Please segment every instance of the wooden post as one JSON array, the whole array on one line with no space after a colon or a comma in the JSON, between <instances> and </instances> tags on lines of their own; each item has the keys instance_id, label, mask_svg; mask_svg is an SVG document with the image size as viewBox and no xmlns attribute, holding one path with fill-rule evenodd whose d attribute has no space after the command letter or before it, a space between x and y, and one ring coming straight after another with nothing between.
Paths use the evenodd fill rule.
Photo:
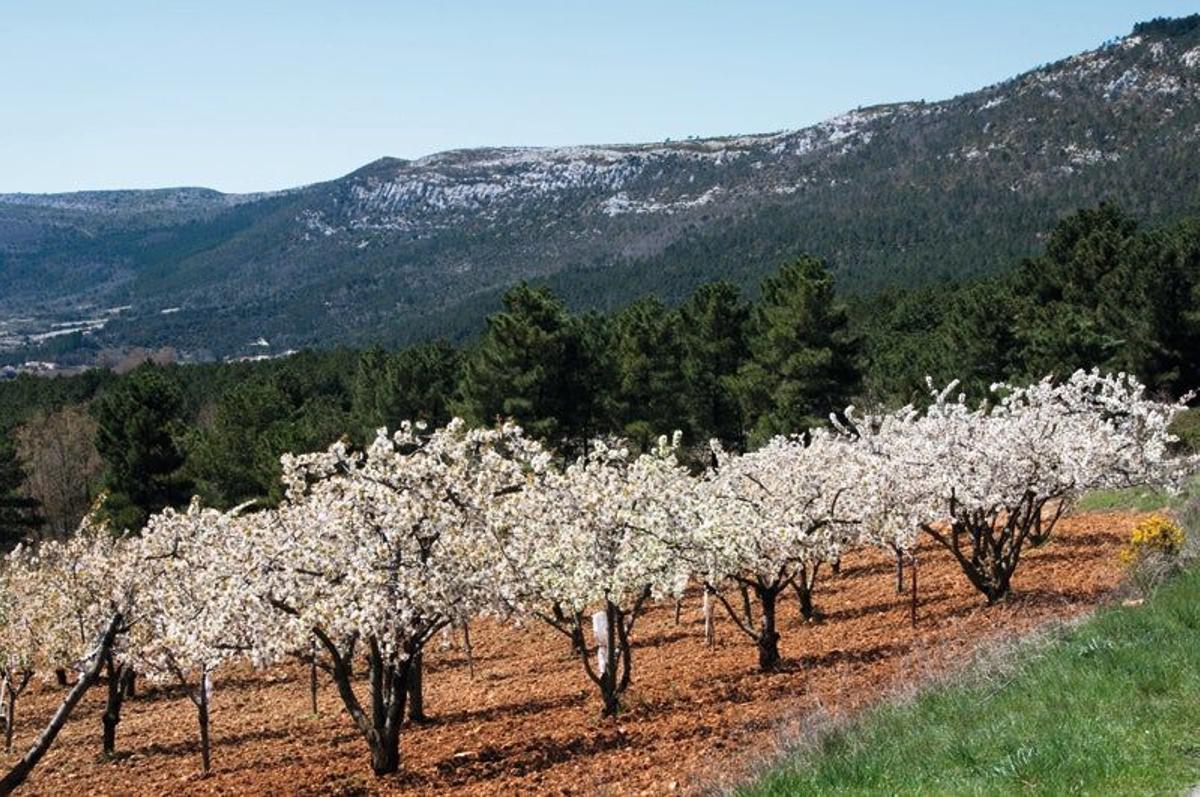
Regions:
<instances>
[{"instance_id":1,"label":"wooden post","mask_svg":"<svg viewBox=\"0 0 1200 797\"><path fill-rule=\"evenodd\" d=\"M911 605L910 609L912 626L915 627L917 623L918 591L918 560L915 548L911 557L912 584L911 597Z\"/></svg>"},{"instance_id":2,"label":"wooden post","mask_svg":"<svg viewBox=\"0 0 1200 797\"><path fill-rule=\"evenodd\" d=\"M6 669L0 677L0 727L6 734L9 726L9 718L7 702L8 682L8 673Z\"/></svg>"},{"instance_id":3,"label":"wooden post","mask_svg":"<svg viewBox=\"0 0 1200 797\"><path fill-rule=\"evenodd\" d=\"M473 650L470 637L469 622L464 621L462 628L463 632L463 646L467 661L470 679L474 680L475 676L475 670L473 656Z\"/></svg>"},{"instance_id":4,"label":"wooden post","mask_svg":"<svg viewBox=\"0 0 1200 797\"><path fill-rule=\"evenodd\" d=\"M592 628L597 647L598 673L602 676L607 672L608 654L608 620L606 611L598 611L592 614Z\"/></svg>"},{"instance_id":5,"label":"wooden post","mask_svg":"<svg viewBox=\"0 0 1200 797\"><path fill-rule=\"evenodd\" d=\"M318 704L318 695L317 652L316 640L311 640L310 645L310 694L311 710L314 717L319 715Z\"/></svg>"},{"instance_id":6,"label":"wooden post","mask_svg":"<svg viewBox=\"0 0 1200 797\"><path fill-rule=\"evenodd\" d=\"M712 590L706 586L703 592L704 635L706 645L712 649L715 645L715 639L714 616L712 596Z\"/></svg>"}]
</instances>

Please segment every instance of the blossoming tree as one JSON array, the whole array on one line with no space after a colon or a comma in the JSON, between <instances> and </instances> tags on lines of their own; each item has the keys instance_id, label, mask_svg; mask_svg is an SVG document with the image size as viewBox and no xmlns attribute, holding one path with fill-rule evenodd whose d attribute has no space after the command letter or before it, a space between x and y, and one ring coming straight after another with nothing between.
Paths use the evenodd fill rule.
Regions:
<instances>
[{"instance_id":1,"label":"blossoming tree","mask_svg":"<svg viewBox=\"0 0 1200 797\"><path fill-rule=\"evenodd\" d=\"M25 601L26 621L38 629L33 654L37 669L48 674L66 665L78 672L79 677L30 748L0 780L0 793L7 793L21 784L47 751L87 690L93 685L114 648L137 620L137 593L143 583L129 556L128 539L114 536L107 527L87 517L77 533L64 542L45 540L33 551L16 550L5 562L6 571L24 590L37 597L37 601Z\"/></svg>"},{"instance_id":2,"label":"blossoming tree","mask_svg":"<svg viewBox=\"0 0 1200 797\"><path fill-rule=\"evenodd\" d=\"M880 423L862 425L894 476L907 487L891 499L919 509L920 529L953 555L972 584L993 604L1010 593L1012 578L1026 545L1045 542L1059 519L1082 492L1107 487L1139 485L1174 487L1192 462L1171 456L1169 424L1184 404L1166 404L1146 398L1144 387L1131 376L1080 370L1064 380L1046 378L1030 386L993 385L996 402L969 406L964 396L951 397L956 384L935 393L930 407L921 413L907 407Z\"/></svg>"},{"instance_id":3,"label":"blossoming tree","mask_svg":"<svg viewBox=\"0 0 1200 797\"><path fill-rule=\"evenodd\" d=\"M135 555L145 583L141 599L152 608L135 632L130 658L137 670L153 681L176 681L185 691L197 710L203 772L210 771L209 716L213 674L222 663L241 655L260 663L265 660L258 643L276 617L265 617L262 603L253 599L255 573L240 508L227 513L201 507L197 499L183 513L169 508L151 517L136 544Z\"/></svg>"},{"instance_id":4,"label":"blossoming tree","mask_svg":"<svg viewBox=\"0 0 1200 797\"><path fill-rule=\"evenodd\" d=\"M366 452L354 452L339 443L326 452L282 459L289 498L279 510L254 519L256 549L261 557L262 585L272 606L289 619L274 644L281 651L299 650L313 634L330 658L333 678L345 707L370 749L375 774L395 772L400 764L399 740L412 662L441 629L495 606L499 564L484 526L484 507L507 491L521 488L527 472L544 466L549 457L516 426L470 430L459 420L427 435L407 424L390 437L382 430ZM369 669L370 712L359 700L352 681L352 666L356 652L365 649Z\"/></svg>"},{"instance_id":5,"label":"blossoming tree","mask_svg":"<svg viewBox=\"0 0 1200 797\"><path fill-rule=\"evenodd\" d=\"M634 458L623 445L594 440L589 453L561 470L546 470L535 484L494 505L490 521L500 544L499 555L508 566L509 602L526 613L545 618L557 609L569 625L574 639L585 639L585 628L590 626L596 639L597 663L591 663L592 650L585 644L579 652L586 675L601 693L604 716L615 715L632 676L631 633L650 599L681 594L688 576L685 560L677 554L693 479L675 460L674 445L661 438L655 451Z\"/></svg>"},{"instance_id":6,"label":"blossoming tree","mask_svg":"<svg viewBox=\"0 0 1200 797\"><path fill-rule=\"evenodd\" d=\"M717 466L701 489L699 520L689 541L696 576L712 589L737 627L756 642L760 669L771 670L780 664L776 616L778 596L791 586L799 593L803 612L812 616L812 596L821 564L839 558L843 549L854 542L857 532L851 497L861 486L854 446L844 437L816 429L808 439L777 437L758 450L741 456L728 456L717 449ZM760 616L757 627L746 611L734 611L721 588L729 583L750 590L758 601Z\"/></svg>"}]
</instances>

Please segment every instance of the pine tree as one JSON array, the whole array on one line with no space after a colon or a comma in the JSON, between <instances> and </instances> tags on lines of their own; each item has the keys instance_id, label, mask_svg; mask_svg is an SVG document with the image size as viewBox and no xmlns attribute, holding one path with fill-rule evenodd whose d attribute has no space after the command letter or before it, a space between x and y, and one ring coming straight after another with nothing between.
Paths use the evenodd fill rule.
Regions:
<instances>
[{"instance_id":1,"label":"pine tree","mask_svg":"<svg viewBox=\"0 0 1200 797\"><path fill-rule=\"evenodd\" d=\"M678 314L667 309L656 297L646 297L632 304L615 318L614 352L617 381L616 399L618 419L622 434L644 449L650 447L660 434L670 434L686 425L685 399L686 387L682 366L684 351L680 337Z\"/></svg>"},{"instance_id":2,"label":"pine tree","mask_svg":"<svg viewBox=\"0 0 1200 797\"><path fill-rule=\"evenodd\" d=\"M616 427L615 416L618 408L615 393L618 378L614 342L614 322L608 317L592 310L571 320L574 334L570 336L565 366L575 393L569 405L565 423L569 433L562 452L570 457L586 453L587 445L593 439L611 431Z\"/></svg>"},{"instance_id":3,"label":"pine tree","mask_svg":"<svg viewBox=\"0 0 1200 797\"><path fill-rule=\"evenodd\" d=\"M737 287L727 281L701 285L681 307L679 313L681 338L684 354L682 368L686 386L685 394L688 422L696 443L715 438L734 450L744 448L746 431L741 409L731 389L739 369L748 357L746 330L749 318L749 306L741 300Z\"/></svg>"},{"instance_id":4,"label":"pine tree","mask_svg":"<svg viewBox=\"0 0 1200 797\"><path fill-rule=\"evenodd\" d=\"M1113 361L1114 367L1135 373L1152 389L1180 395L1200 385L1200 222L1190 220L1143 235L1136 244L1128 248L1121 291L1137 300L1121 302L1127 342Z\"/></svg>"},{"instance_id":5,"label":"pine tree","mask_svg":"<svg viewBox=\"0 0 1200 797\"><path fill-rule=\"evenodd\" d=\"M830 413L843 410L861 386L860 343L849 327L846 308L835 299L833 278L821 260L805 256L764 281L759 301L753 307L748 341L751 358L740 370L734 384L741 406L751 426L750 445L758 445L776 434L797 433L826 422Z\"/></svg>"},{"instance_id":6,"label":"pine tree","mask_svg":"<svg viewBox=\"0 0 1200 797\"><path fill-rule=\"evenodd\" d=\"M451 417L450 406L456 390L461 364L460 352L444 341L411 346L391 354L377 348L365 351L360 357L352 387L352 414L364 441L369 439L379 427L396 428L403 420L423 421L432 426L443 426Z\"/></svg>"},{"instance_id":7,"label":"pine tree","mask_svg":"<svg viewBox=\"0 0 1200 797\"><path fill-rule=\"evenodd\" d=\"M10 547L41 526L37 502L27 496L24 490L25 474L17 454L15 446L6 434L0 433L0 544L6 548Z\"/></svg>"},{"instance_id":8,"label":"pine tree","mask_svg":"<svg viewBox=\"0 0 1200 797\"><path fill-rule=\"evenodd\" d=\"M1101 298L1121 280L1119 273L1124 250L1136 233L1136 224L1113 206L1105 204L1095 209L1083 210L1064 218L1050 234L1044 254L1023 262L1014 281L1014 295L1020 300L1016 329L1024 378L1033 378L1107 363L1125 342L1122 332L1124 311L1101 313ZM1131 302L1136 298L1125 294L1121 302Z\"/></svg>"},{"instance_id":9,"label":"pine tree","mask_svg":"<svg viewBox=\"0 0 1200 797\"><path fill-rule=\"evenodd\" d=\"M177 441L181 431L183 399L181 390L176 381L157 365L145 364L132 371L96 402L94 412L98 426L97 449L106 465L105 486L108 492L106 510L116 528L141 528L149 514L170 506L182 506L190 497L191 485L181 472L186 457Z\"/></svg>"},{"instance_id":10,"label":"pine tree","mask_svg":"<svg viewBox=\"0 0 1200 797\"><path fill-rule=\"evenodd\" d=\"M503 296L504 311L488 316L486 331L474 349L467 356L460 383L460 400L456 405L457 411L473 423L489 425L503 419L516 420L529 434L556 445L576 437L574 405L585 386L578 383L575 365L580 345L577 328L562 303L549 289L521 283Z\"/></svg>"},{"instance_id":11,"label":"pine tree","mask_svg":"<svg viewBox=\"0 0 1200 797\"><path fill-rule=\"evenodd\" d=\"M935 353L935 360L928 374L938 384L945 384L954 379L959 380L961 388L978 399L987 398L992 384L1020 370L1016 357L1018 345L1013 325L1017 301L1006 282L988 281L966 286L949 295L939 328L934 336L923 343ZM920 400L928 399L927 386L922 385Z\"/></svg>"},{"instance_id":12,"label":"pine tree","mask_svg":"<svg viewBox=\"0 0 1200 797\"><path fill-rule=\"evenodd\" d=\"M293 407L288 396L271 379L254 379L236 384L223 394L212 408L210 422L188 436L187 473L196 480L197 490L209 505L228 508L249 500L271 500L281 495L279 458L290 441L285 428L293 413Z\"/></svg>"}]
</instances>

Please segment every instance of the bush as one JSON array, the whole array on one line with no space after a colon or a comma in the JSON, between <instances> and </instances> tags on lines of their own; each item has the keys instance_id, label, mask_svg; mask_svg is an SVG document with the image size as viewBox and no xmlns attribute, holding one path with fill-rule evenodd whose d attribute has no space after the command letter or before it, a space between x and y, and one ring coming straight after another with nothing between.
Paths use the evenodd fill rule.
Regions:
<instances>
[{"instance_id":1,"label":"bush","mask_svg":"<svg viewBox=\"0 0 1200 797\"><path fill-rule=\"evenodd\" d=\"M1148 556L1155 555L1177 556L1181 550L1184 542L1184 531L1180 525L1164 515L1156 513L1141 521L1133 528L1130 541L1121 552L1122 560L1130 566Z\"/></svg>"},{"instance_id":2,"label":"bush","mask_svg":"<svg viewBox=\"0 0 1200 797\"><path fill-rule=\"evenodd\" d=\"M1186 535L1179 523L1164 515L1156 513L1140 521L1133 529L1129 543L1121 550L1120 557L1123 564L1129 568L1132 579L1142 593L1147 595L1181 566L1180 554L1184 546Z\"/></svg>"}]
</instances>

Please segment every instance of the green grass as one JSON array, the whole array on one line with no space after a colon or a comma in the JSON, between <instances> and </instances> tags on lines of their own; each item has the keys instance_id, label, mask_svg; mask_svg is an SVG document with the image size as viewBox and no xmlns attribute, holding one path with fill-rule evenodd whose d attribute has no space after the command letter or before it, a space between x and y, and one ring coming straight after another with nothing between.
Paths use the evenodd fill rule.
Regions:
<instances>
[{"instance_id":1,"label":"green grass","mask_svg":"<svg viewBox=\"0 0 1200 797\"><path fill-rule=\"evenodd\" d=\"M1174 499L1166 493L1142 488L1128 488L1124 489L1100 490L1085 495L1077 502L1076 511L1087 512L1098 512L1124 510L1151 511L1169 508L1174 505Z\"/></svg>"},{"instance_id":2,"label":"green grass","mask_svg":"<svg viewBox=\"0 0 1200 797\"><path fill-rule=\"evenodd\" d=\"M969 670L956 684L937 687L908 702L875 709L847 727L827 733L740 793L746 795L845 794L1181 794L1200 781L1200 570L1193 569L1173 579L1143 606L1106 608L1094 618L1049 640L1024 646L1006 667Z\"/></svg>"},{"instance_id":3,"label":"green grass","mask_svg":"<svg viewBox=\"0 0 1200 797\"><path fill-rule=\"evenodd\" d=\"M1094 491L1081 497L1075 507L1075 511L1086 512L1096 512L1130 510L1136 511L1177 510L1183 507L1191 496L1200 496L1200 476L1193 475L1185 484L1181 493L1174 495L1164 491L1154 490L1143 487Z\"/></svg>"}]
</instances>

